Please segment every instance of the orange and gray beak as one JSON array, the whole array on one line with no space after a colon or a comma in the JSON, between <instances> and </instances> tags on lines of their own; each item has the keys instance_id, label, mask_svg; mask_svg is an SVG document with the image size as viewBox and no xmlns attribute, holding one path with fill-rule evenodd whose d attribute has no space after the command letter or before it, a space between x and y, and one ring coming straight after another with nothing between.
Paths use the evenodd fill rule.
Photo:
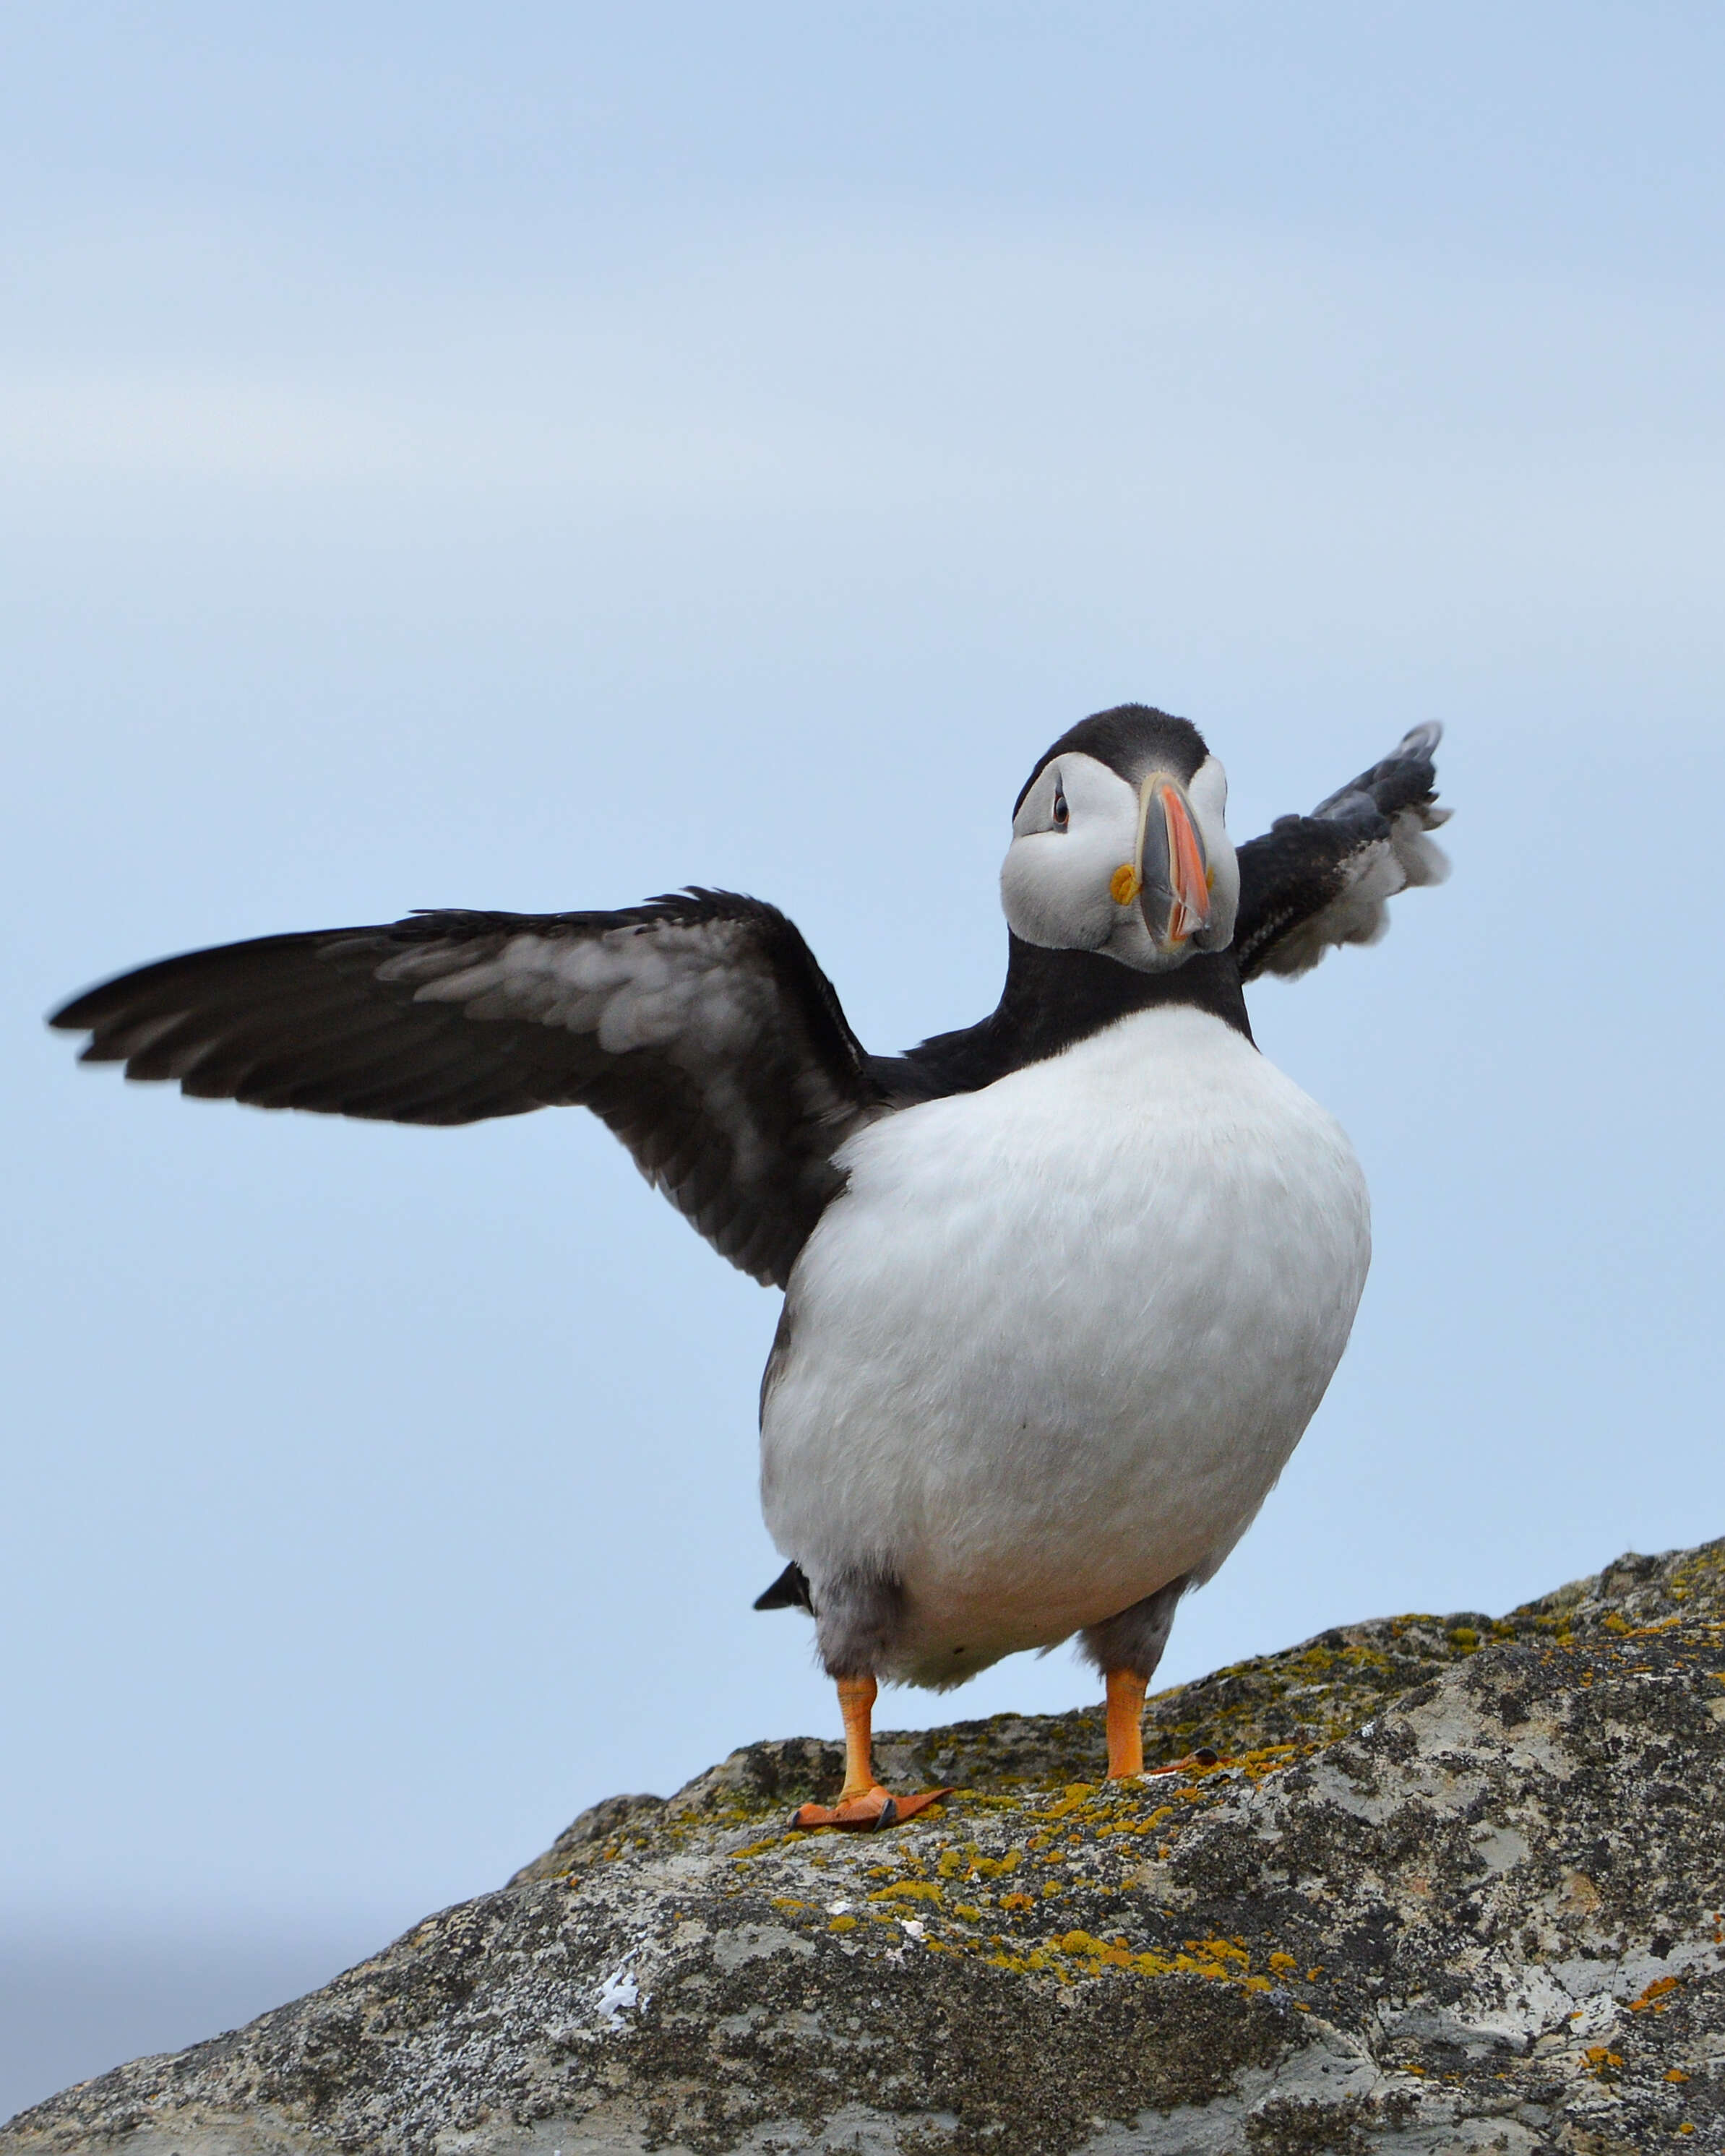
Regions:
<instances>
[{"instance_id":1,"label":"orange and gray beak","mask_svg":"<svg viewBox=\"0 0 1725 2156\"><path fill-rule=\"evenodd\" d=\"M1110 890L1117 904L1128 904L1136 899L1153 941L1161 952L1177 952L1209 921L1211 908L1211 874L1203 839L1184 788L1172 776L1155 773L1140 788L1137 858L1116 870Z\"/></svg>"}]
</instances>

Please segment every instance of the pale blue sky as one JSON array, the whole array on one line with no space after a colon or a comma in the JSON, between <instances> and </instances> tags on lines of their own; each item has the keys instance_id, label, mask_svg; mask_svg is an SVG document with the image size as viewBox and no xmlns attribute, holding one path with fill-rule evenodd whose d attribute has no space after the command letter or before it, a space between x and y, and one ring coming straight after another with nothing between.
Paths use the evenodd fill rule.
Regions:
<instances>
[{"instance_id":1,"label":"pale blue sky","mask_svg":"<svg viewBox=\"0 0 1725 2156\"><path fill-rule=\"evenodd\" d=\"M753 1502L754 1390L778 1300L727 1270L578 1113L440 1134L258 1115L77 1070L40 1014L93 978L187 945L443 905L619 904L691 878L757 891L793 912L871 1045L891 1050L988 1007L1003 956L993 879L1017 784L1046 740L1088 709L1137 696L1194 717L1232 773L1236 834L1322 795L1420 719L1442 717L1455 880L1400 902L1389 942L1253 998L1262 1045L1349 1126L1374 1187L1378 1256L1348 1360L1260 1524L1176 1630L1169 1677L1388 1608L1501 1607L1611 1558L1725 1528L1717 1428L1719 927L1711 807L1721 791L1724 22L1708 7L1157 7L65 8L13 14L0 41L0 603L7 694L3 1014L13 1263L3 1302L8 1384L0 1975L36 2002L0 2070L0 2104L273 2003L434 1907L495 1883L599 1794L673 1785L742 1741L834 1725L800 1621L747 1609L776 1567ZM1083 1701L1091 1680L1065 1656L1009 1663L948 1701L895 1695L887 1723Z\"/></svg>"}]
</instances>

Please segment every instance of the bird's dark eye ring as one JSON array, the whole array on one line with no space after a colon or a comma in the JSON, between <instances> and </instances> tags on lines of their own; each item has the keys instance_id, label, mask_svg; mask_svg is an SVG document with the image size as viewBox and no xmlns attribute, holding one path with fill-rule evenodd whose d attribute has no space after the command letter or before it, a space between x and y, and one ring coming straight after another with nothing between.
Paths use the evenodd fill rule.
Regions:
<instances>
[{"instance_id":1,"label":"bird's dark eye ring","mask_svg":"<svg viewBox=\"0 0 1725 2156\"><path fill-rule=\"evenodd\" d=\"M1052 810L1052 819L1055 828L1063 831L1069 826L1070 811L1061 783L1057 778Z\"/></svg>"}]
</instances>

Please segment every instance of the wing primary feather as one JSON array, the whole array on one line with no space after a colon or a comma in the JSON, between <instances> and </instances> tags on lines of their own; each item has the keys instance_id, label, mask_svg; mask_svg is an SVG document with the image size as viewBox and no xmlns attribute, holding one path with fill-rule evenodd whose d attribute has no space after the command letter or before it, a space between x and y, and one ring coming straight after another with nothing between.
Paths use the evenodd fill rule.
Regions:
<instances>
[{"instance_id":1,"label":"wing primary feather","mask_svg":"<svg viewBox=\"0 0 1725 2156\"><path fill-rule=\"evenodd\" d=\"M88 1033L82 1060L123 1063L129 1079L177 1081L191 1097L230 1097L253 1106L438 1127L575 1103L593 1108L630 1150L646 1174L733 1263L779 1286L839 1179L829 1156L857 1123L885 1111L887 1098L832 988L794 925L775 908L747 896L692 886L619 911L539 915L428 908L392 924L270 936L167 958L83 991L50 1016L55 1028Z\"/></svg>"}]
</instances>

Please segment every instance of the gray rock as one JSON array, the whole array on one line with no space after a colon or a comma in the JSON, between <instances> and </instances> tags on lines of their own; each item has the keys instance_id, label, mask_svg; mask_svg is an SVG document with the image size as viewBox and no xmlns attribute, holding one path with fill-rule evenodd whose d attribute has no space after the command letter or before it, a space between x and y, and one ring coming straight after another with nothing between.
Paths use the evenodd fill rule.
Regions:
<instances>
[{"instance_id":1,"label":"gray rock","mask_svg":"<svg viewBox=\"0 0 1725 2156\"><path fill-rule=\"evenodd\" d=\"M838 1749L806 1738L746 1748L671 1798L619 1797L592 1809L503 1890L437 1915L318 1993L176 2056L141 2060L25 2112L0 2133L3 2156L102 2149L136 2156L295 2156L340 2149L523 2156L821 2152L860 2156L1296 2156L1296 2152L1559 2152L1584 2156L1725 2141L1725 1544L1655 1559L1633 1557L1502 1619L1413 1616L1346 1627L1157 1698L1147 1748L1164 1766L1204 1746L1221 1757L1131 1786L1103 1784L1100 1717L1004 1717L882 1739L889 1779L961 1783L945 1807L875 1838L788 1832L790 1805L834 1783Z\"/></svg>"}]
</instances>

